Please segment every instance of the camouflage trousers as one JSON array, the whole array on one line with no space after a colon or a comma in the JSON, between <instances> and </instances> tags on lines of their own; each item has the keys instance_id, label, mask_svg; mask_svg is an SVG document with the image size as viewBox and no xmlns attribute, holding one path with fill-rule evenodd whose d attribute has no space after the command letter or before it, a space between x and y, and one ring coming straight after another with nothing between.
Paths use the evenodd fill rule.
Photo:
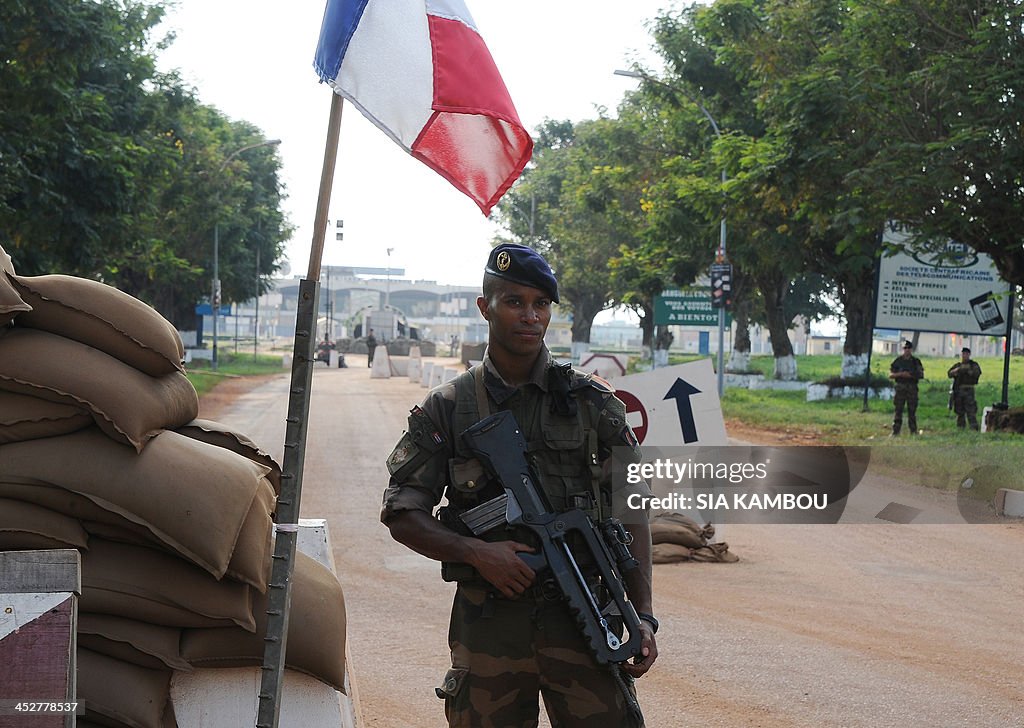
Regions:
<instances>
[{"instance_id":1,"label":"camouflage trousers","mask_svg":"<svg viewBox=\"0 0 1024 728\"><path fill-rule=\"evenodd\" d=\"M897 385L894 394L894 402L895 412L892 429L892 434L897 435L900 433L902 425L904 407L906 407L908 416L908 423L911 434L916 435L918 431L917 427L916 414L918 402L918 391L916 387L910 388Z\"/></svg>"},{"instance_id":2,"label":"camouflage trousers","mask_svg":"<svg viewBox=\"0 0 1024 728\"><path fill-rule=\"evenodd\" d=\"M979 424L977 418L977 405L973 386L960 386L954 396L953 402L954 410L957 415L957 426L960 428L965 428L968 420L972 429L979 430Z\"/></svg>"},{"instance_id":3,"label":"camouflage trousers","mask_svg":"<svg viewBox=\"0 0 1024 728\"><path fill-rule=\"evenodd\" d=\"M515 601L490 596L485 588L460 585L455 595L449 632L452 666L436 694L445 699L445 710L450 728L536 728L539 718L538 694L542 695L553 728L628 728L623 696L607 666L600 666L589 653L564 602L545 600L543 596L526 596ZM624 675L625 682L632 687L632 678Z\"/></svg>"}]
</instances>

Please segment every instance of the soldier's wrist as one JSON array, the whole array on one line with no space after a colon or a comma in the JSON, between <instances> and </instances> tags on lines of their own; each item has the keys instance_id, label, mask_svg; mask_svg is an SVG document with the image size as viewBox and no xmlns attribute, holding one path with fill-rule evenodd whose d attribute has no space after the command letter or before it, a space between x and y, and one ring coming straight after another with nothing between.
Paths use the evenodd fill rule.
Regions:
<instances>
[{"instance_id":1,"label":"soldier's wrist","mask_svg":"<svg viewBox=\"0 0 1024 728\"><path fill-rule=\"evenodd\" d=\"M660 625L659 622L652 614L644 612L638 612L637 615L640 620L648 624L651 628L653 634L657 633Z\"/></svg>"}]
</instances>

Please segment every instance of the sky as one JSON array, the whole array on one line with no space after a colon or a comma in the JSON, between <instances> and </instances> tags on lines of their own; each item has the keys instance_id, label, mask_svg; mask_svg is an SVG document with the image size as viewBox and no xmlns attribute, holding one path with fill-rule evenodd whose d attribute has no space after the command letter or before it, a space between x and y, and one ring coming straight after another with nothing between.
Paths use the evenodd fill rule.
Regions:
<instances>
[{"instance_id":1,"label":"sky","mask_svg":"<svg viewBox=\"0 0 1024 728\"><path fill-rule=\"evenodd\" d=\"M330 87L320 84L312 66L325 0L245 0L176 0L156 34L175 33L175 42L158 56L160 70L178 69L184 81L197 89L201 102L218 108L232 119L249 121L262 129L268 139L281 139L282 177L287 190L286 211L296 231L285 249L293 274L304 274L308 266L331 97ZM492 239L502 228L485 218L473 202L430 169L410 156L345 103L323 264L405 269L405 278L459 285L478 285ZM653 70L659 67L644 23L680 0L519 0L513 3L467 0L468 6L506 84L525 127L532 133L546 118L578 120L597 117L596 107L605 106L611 113L635 81L612 74L636 61ZM344 240L335 241L335 220L344 219Z\"/></svg>"}]
</instances>

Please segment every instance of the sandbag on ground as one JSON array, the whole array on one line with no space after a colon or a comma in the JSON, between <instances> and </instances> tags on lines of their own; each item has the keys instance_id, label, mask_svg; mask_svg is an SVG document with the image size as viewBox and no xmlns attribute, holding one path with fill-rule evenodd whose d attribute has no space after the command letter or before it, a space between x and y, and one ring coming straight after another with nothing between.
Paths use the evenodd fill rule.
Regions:
<instances>
[{"instance_id":1,"label":"sandbag on ground","mask_svg":"<svg viewBox=\"0 0 1024 728\"><path fill-rule=\"evenodd\" d=\"M665 543L655 544L652 548L652 562L656 564L676 563L689 561L702 562L733 563L738 561L739 557L728 551L728 544L724 542L712 543L700 548L693 548L673 543Z\"/></svg>"},{"instance_id":2,"label":"sandbag on ground","mask_svg":"<svg viewBox=\"0 0 1024 728\"><path fill-rule=\"evenodd\" d=\"M673 543L693 548L700 548L706 545L709 539L714 538L714 525L709 523L702 527L696 521L682 513L670 512L653 517L650 521L652 544L667 543Z\"/></svg>"},{"instance_id":3,"label":"sandbag on ground","mask_svg":"<svg viewBox=\"0 0 1024 728\"><path fill-rule=\"evenodd\" d=\"M73 434L0 446L0 482L23 479L46 482L88 497L94 503L144 527L169 548L221 579L232 562L233 552L247 517L258 519L264 533L271 529L272 489L264 476L269 469L234 453L169 431L154 439L141 454L109 439L93 427ZM265 580L263 569L245 572L244 578L255 585ZM261 489L260 500L266 510L250 513L251 507Z\"/></svg>"},{"instance_id":4,"label":"sandbag on ground","mask_svg":"<svg viewBox=\"0 0 1024 728\"><path fill-rule=\"evenodd\" d=\"M177 371L183 371L184 348L177 330L161 315L151 307L134 297L108 285L92 280L64 275L22 276L1 274L32 310L19 315L18 325L50 332L92 346L151 376L157 377Z\"/></svg>"},{"instance_id":5,"label":"sandbag on ground","mask_svg":"<svg viewBox=\"0 0 1024 728\"><path fill-rule=\"evenodd\" d=\"M198 397L193 386L180 371L157 378L150 376L95 348L52 333L25 328L14 328L3 337L3 355L0 359L0 389L54 401L85 406L91 411L98 426L112 438L130 444L140 452L147 441L164 429L172 429L193 420L198 412Z\"/></svg>"},{"instance_id":6,"label":"sandbag on ground","mask_svg":"<svg viewBox=\"0 0 1024 728\"><path fill-rule=\"evenodd\" d=\"M94 422L90 411L79 406L60 402L54 402L37 397L0 390L0 445L9 443L55 436L71 433L89 426Z\"/></svg>"},{"instance_id":7,"label":"sandbag on ground","mask_svg":"<svg viewBox=\"0 0 1024 728\"><path fill-rule=\"evenodd\" d=\"M669 512L653 517L650 522L652 541L652 563L676 563L690 561L732 563L740 560L736 555L728 551L728 544L724 542L716 543L708 542L714 537L715 531L713 524L708 523L703 526L684 514L676 512Z\"/></svg>"},{"instance_id":8,"label":"sandbag on ground","mask_svg":"<svg viewBox=\"0 0 1024 728\"><path fill-rule=\"evenodd\" d=\"M342 588L334 574L320 563L300 552L296 552L286 658L286 667L308 674L343 692L345 668L346 613ZM257 629L253 635L237 628L211 629L185 629L182 634L181 647L182 657L196 667L231 667L262 665L264 649L263 636L266 630L267 597L263 595L256 597L253 608Z\"/></svg>"},{"instance_id":9,"label":"sandbag on ground","mask_svg":"<svg viewBox=\"0 0 1024 728\"><path fill-rule=\"evenodd\" d=\"M115 543L93 538L88 551L82 554L82 594L80 600L81 611L122 617L169 627L237 626L247 632L256 629L252 610L252 590L248 585L228 580L217 580L207 573L188 563L167 553L148 548Z\"/></svg>"}]
</instances>

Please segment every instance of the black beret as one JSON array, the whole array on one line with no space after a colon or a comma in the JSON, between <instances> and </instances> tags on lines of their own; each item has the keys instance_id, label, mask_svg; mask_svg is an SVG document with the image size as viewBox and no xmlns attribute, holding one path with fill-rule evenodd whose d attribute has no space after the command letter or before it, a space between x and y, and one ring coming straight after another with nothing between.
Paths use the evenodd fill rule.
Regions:
<instances>
[{"instance_id":1,"label":"black beret","mask_svg":"<svg viewBox=\"0 0 1024 728\"><path fill-rule=\"evenodd\" d=\"M970 354L971 353L971 349L967 347L963 347L962 349L962 353L966 353Z\"/></svg>"},{"instance_id":2,"label":"black beret","mask_svg":"<svg viewBox=\"0 0 1024 728\"><path fill-rule=\"evenodd\" d=\"M913 348L913 346L912 342L908 340L904 340L903 344L903 348Z\"/></svg>"},{"instance_id":3,"label":"black beret","mask_svg":"<svg viewBox=\"0 0 1024 728\"><path fill-rule=\"evenodd\" d=\"M559 303L557 281L548 263L539 253L529 247L517 244L505 243L492 249L485 268L485 272L506 280L538 289L547 293L555 303Z\"/></svg>"}]
</instances>

